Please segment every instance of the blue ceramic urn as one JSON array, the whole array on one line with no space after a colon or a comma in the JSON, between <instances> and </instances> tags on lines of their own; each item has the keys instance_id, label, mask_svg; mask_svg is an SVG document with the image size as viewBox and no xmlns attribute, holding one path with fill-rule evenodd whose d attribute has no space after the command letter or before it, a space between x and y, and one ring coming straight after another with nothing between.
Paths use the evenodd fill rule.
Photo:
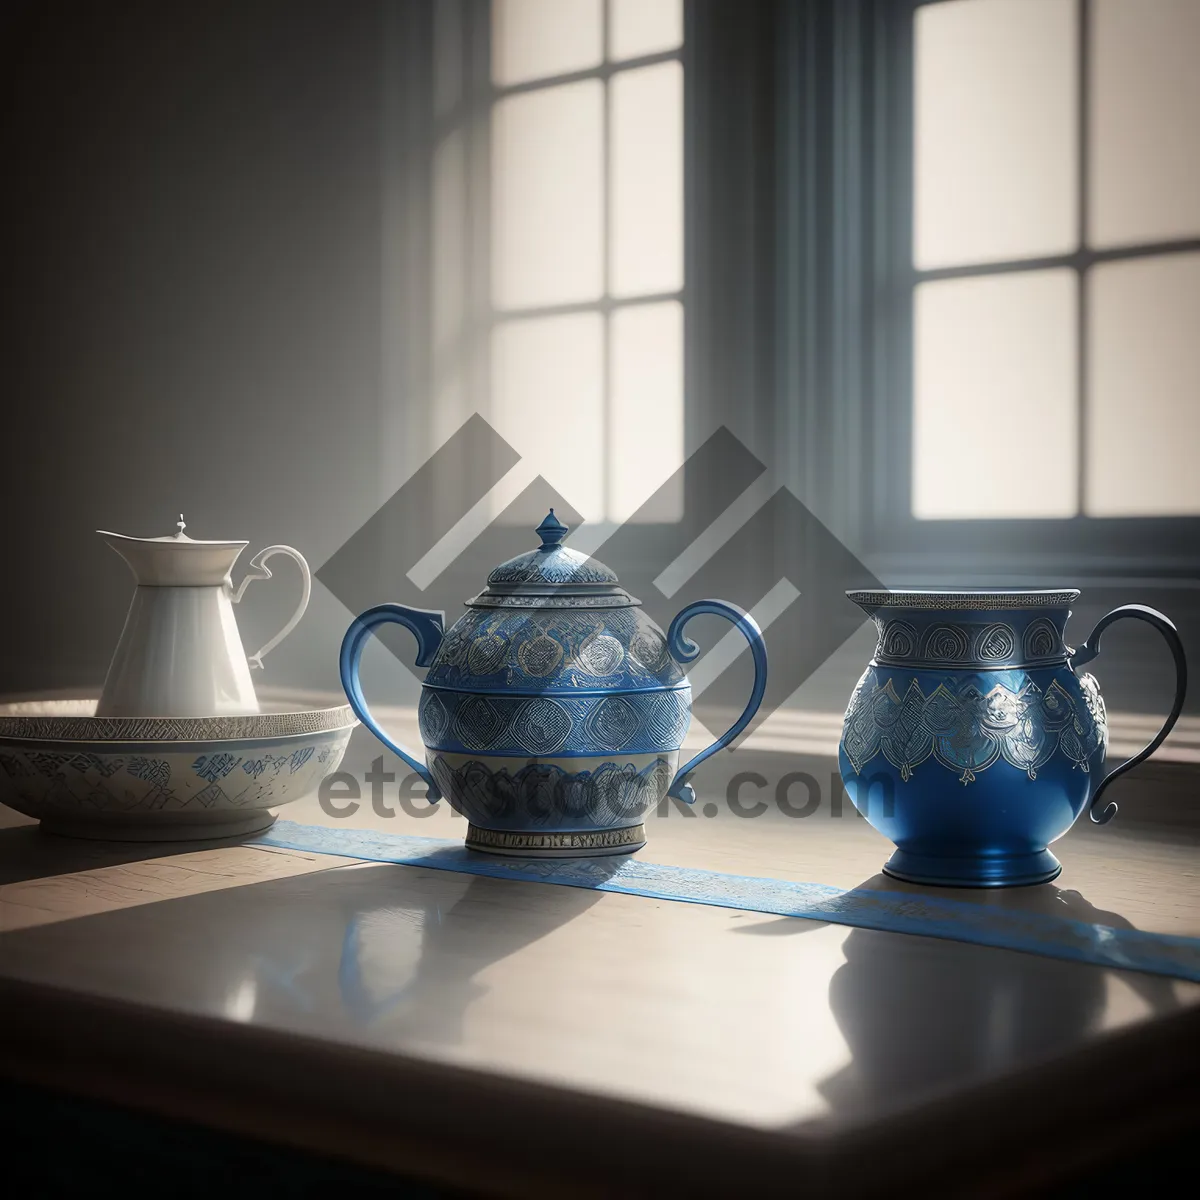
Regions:
<instances>
[{"instance_id":1,"label":"blue ceramic urn","mask_svg":"<svg viewBox=\"0 0 1200 1200\"><path fill-rule=\"evenodd\" d=\"M850 698L839 748L839 769L852 801L863 816L897 846L884 872L909 882L966 887L1033 884L1054 879L1062 868L1047 846L1066 832L1087 806L1099 825L1117 813L1113 803L1098 812L1101 794L1114 779L1148 757L1166 738L1182 709L1186 691L1186 662L1176 627L1162 614L1141 605L1126 605L1105 615L1077 651L1066 643L1065 626L1078 590L1023 592L860 591L847 593L874 621L879 636L875 654ZM1075 671L1098 654L1101 633L1113 622L1126 616L1150 623L1168 641L1177 671L1176 698L1159 734L1140 753L1104 775L1108 735L1104 704L1095 678Z\"/></svg>"},{"instance_id":2,"label":"blue ceramic urn","mask_svg":"<svg viewBox=\"0 0 1200 1200\"><path fill-rule=\"evenodd\" d=\"M645 844L644 813L669 795L691 803L695 798L687 778L701 762L728 744L748 725L764 698L768 665L761 631L749 615L720 600L700 600L679 611L665 635L606 566L561 544L569 529L551 511L537 530L541 545L493 569L483 592L468 602L466 613L446 632L443 613L384 603L360 615L348 629L341 650L341 679L352 708L366 726L425 780L431 802L443 797L469 821L466 844L475 850L522 856L571 857L631 852ZM680 751L690 723L691 690L682 666L699 655L699 648L684 635L685 624L700 613L726 617L748 640L756 669L751 695L741 717L714 743L679 768ZM416 665L428 668L418 709L425 761L387 736L370 714L359 681L359 656L372 630L389 621L407 627L417 640Z\"/></svg>"}]
</instances>

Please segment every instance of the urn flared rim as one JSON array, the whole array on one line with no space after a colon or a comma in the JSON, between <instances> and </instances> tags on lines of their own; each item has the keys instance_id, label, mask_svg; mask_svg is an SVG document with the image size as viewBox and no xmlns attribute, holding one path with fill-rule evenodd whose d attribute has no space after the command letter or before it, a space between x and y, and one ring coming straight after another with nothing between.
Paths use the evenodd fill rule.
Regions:
<instances>
[{"instance_id":1,"label":"urn flared rim","mask_svg":"<svg viewBox=\"0 0 1200 1200\"><path fill-rule=\"evenodd\" d=\"M983 611L994 610L1021 610L1051 608L1060 608L1073 604L1082 593L1077 589L1008 590L1002 589L980 590L962 589L948 590L926 589L869 590L847 590L847 598L867 610L886 608Z\"/></svg>"}]
</instances>

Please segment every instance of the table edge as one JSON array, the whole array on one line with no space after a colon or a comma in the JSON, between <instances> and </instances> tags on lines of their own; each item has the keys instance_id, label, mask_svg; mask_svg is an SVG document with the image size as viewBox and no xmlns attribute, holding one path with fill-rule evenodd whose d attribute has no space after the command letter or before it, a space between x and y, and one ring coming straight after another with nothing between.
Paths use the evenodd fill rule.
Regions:
<instances>
[{"instance_id":1,"label":"table edge","mask_svg":"<svg viewBox=\"0 0 1200 1200\"><path fill-rule=\"evenodd\" d=\"M847 1196L873 1196L949 1177L948 1172L978 1170L985 1162L997 1196L1025 1194L1030 1178L1146 1143L1172 1129L1200 1127L1200 1056L1184 1048L1200 1046L1200 1007L1109 1033L1074 1053L857 1126L821 1120L784 1131L755 1128L617 1098L406 1056L88 995L26 981L0 978L0 1075L109 1103L493 1196L612 1196L659 1196L686 1179L691 1195L734 1195L753 1177L758 1195L794 1195L798 1187ZM1048 1104L1070 1119L1046 1122Z\"/></svg>"}]
</instances>

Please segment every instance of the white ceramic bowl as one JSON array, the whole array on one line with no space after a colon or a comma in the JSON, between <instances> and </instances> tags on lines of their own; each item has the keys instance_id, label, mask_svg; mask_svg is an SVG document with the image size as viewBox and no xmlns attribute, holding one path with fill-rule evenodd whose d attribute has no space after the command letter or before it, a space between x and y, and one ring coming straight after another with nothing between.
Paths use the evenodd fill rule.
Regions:
<instances>
[{"instance_id":1,"label":"white ceramic bowl","mask_svg":"<svg viewBox=\"0 0 1200 1200\"><path fill-rule=\"evenodd\" d=\"M240 716L176 719L94 717L96 699L30 701L0 704L0 803L39 820L46 831L71 836L120 840L174 840L230 837L262 831L274 822L272 810L311 793L325 776L337 770L357 720L349 706Z\"/></svg>"}]
</instances>

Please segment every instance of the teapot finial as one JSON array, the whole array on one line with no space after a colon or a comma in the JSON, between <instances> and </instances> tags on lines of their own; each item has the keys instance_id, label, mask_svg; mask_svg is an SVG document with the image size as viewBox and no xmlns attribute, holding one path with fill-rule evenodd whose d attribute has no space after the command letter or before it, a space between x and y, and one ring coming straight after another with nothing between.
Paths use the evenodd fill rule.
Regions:
<instances>
[{"instance_id":1,"label":"teapot finial","mask_svg":"<svg viewBox=\"0 0 1200 1200\"><path fill-rule=\"evenodd\" d=\"M555 516L554 509L550 508L549 513L535 531L542 539L541 549L548 550L558 545L569 531L568 527Z\"/></svg>"},{"instance_id":2,"label":"teapot finial","mask_svg":"<svg viewBox=\"0 0 1200 1200\"><path fill-rule=\"evenodd\" d=\"M177 525L178 532L175 536L178 538L183 538L186 525L182 513L180 513Z\"/></svg>"}]
</instances>

